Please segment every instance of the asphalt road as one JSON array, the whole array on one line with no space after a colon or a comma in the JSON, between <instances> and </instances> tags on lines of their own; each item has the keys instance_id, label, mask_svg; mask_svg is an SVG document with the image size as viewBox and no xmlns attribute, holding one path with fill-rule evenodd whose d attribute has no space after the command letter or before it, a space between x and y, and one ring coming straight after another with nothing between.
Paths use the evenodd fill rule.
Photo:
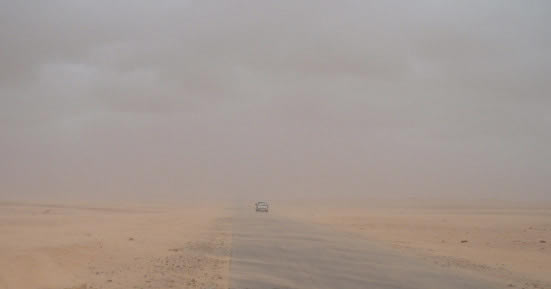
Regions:
<instances>
[{"instance_id":1,"label":"asphalt road","mask_svg":"<svg viewBox=\"0 0 551 289\"><path fill-rule=\"evenodd\" d=\"M493 284L469 274L437 266L410 256L405 256L368 240L350 234L340 233L318 225L302 223L273 213L256 213L253 209L237 209L232 222L233 237L232 242L232 255L230 267L230 289L288 289L321 289L390 288L395 289L406 288L410 289L483 288L505 288L500 284Z\"/></svg>"}]
</instances>

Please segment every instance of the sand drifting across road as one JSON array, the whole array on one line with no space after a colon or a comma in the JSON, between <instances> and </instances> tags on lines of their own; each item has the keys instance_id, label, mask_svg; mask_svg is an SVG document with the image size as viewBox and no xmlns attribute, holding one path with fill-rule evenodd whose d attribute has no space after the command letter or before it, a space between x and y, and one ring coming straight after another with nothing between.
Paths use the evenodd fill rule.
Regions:
<instances>
[{"instance_id":1,"label":"sand drifting across road","mask_svg":"<svg viewBox=\"0 0 551 289\"><path fill-rule=\"evenodd\" d=\"M98 288L226 288L231 240L231 224L228 214L223 207L193 204L178 206L86 206L19 204L1 203L0 208L0 289L25 288L31 289Z\"/></svg>"},{"instance_id":2,"label":"sand drifting across road","mask_svg":"<svg viewBox=\"0 0 551 289\"><path fill-rule=\"evenodd\" d=\"M236 212L224 205L196 204L144 206L132 205L59 205L0 203L0 289L26 288L54 289L199 288L228 288L230 256L232 248L232 215ZM544 204L521 206L515 204L440 202L426 201L398 202L363 201L345 202L309 201L305 202L271 202L271 213L306 227L310 224L332 228L326 233L335 232L335 240L345 232L347 238L376 242L402 254L414 256L451 271L460 270L498 280L515 288L551 288L551 278L548 274L551 267L551 206Z\"/></svg>"},{"instance_id":3,"label":"sand drifting across road","mask_svg":"<svg viewBox=\"0 0 551 289\"><path fill-rule=\"evenodd\" d=\"M412 254L453 270L457 269L466 270L503 280L509 280L511 287L524 288L551 288L551 278L548 271L551 266L551 204L523 204L487 202L454 202L422 200L396 202L375 200L352 202L326 202L282 203L280 207L287 216L329 226L336 230L341 230L385 244L406 254Z\"/></svg>"}]
</instances>

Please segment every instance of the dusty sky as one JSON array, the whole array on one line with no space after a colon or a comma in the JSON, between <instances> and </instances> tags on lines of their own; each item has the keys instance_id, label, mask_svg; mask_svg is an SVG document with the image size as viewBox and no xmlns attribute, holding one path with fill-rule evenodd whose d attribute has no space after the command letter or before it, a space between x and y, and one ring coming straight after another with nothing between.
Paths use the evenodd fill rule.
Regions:
<instances>
[{"instance_id":1,"label":"dusty sky","mask_svg":"<svg viewBox=\"0 0 551 289\"><path fill-rule=\"evenodd\" d=\"M0 199L39 199L158 198L261 195L269 200L278 197L377 196L411 196L424 195L551 199L551 6L549 1L109 1L4 1L0 1Z\"/></svg>"}]
</instances>

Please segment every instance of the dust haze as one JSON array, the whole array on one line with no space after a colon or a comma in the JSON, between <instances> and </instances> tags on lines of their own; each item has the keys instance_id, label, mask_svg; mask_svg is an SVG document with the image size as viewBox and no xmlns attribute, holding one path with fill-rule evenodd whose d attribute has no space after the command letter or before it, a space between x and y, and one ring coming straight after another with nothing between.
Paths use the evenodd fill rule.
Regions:
<instances>
[{"instance_id":1,"label":"dust haze","mask_svg":"<svg viewBox=\"0 0 551 289\"><path fill-rule=\"evenodd\" d=\"M551 68L551 7L548 1L262 1L0 1L0 200L90 200L113 199L131 200L209 198L349 198L387 196L433 196L467 198L475 197L533 200L550 199L551 151L550 82Z\"/></svg>"}]
</instances>

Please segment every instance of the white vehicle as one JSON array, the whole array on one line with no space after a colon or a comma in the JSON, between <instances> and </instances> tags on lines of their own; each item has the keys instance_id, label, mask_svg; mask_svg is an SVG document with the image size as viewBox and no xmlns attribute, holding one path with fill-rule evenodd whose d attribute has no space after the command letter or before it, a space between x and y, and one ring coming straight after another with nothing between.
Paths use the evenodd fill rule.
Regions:
<instances>
[{"instance_id":1,"label":"white vehicle","mask_svg":"<svg viewBox=\"0 0 551 289\"><path fill-rule=\"evenodd\" d=\"M269 206L268 203L264 202L257 202L255 205L257 213L258 212L266 212L266 214L269 210Z\"/></svg>"}]
</instances>

